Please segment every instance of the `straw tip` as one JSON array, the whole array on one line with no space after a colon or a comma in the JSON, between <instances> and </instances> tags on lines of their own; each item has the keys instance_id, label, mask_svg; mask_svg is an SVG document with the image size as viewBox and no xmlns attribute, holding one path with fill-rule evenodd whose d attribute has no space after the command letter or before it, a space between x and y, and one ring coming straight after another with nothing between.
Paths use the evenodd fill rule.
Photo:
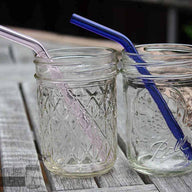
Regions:
<instances>
[{"instance_id":1,"label":"straw tip","mask_svg":"<svg viewBox=\"0 0 192 192\"><path fill-rule=\"evenodd\" d=\"M72 16L73 17L79 14L73 13Z\"/></svg>"},{"instance_id":2,"label":"straw tip","mask_svg":"<svg viewBox=\"0 0 192 192\"><path fill-rule=\"evenodd\" d=\"M72 20L72 18L76 19L81 16L75 13L73 13L71 17Z\"/></svg>"},{"instance_id":3,"label":"straw tip","mask_svg":"<svg viewBox=\"0 0 192 192\"><path fill-rule=\"evenodd\" d=\"M70 23L74 24L74 22L73 22L77 15L76 13L73 13L70 20Z\"/></svg>"}]
</instances>

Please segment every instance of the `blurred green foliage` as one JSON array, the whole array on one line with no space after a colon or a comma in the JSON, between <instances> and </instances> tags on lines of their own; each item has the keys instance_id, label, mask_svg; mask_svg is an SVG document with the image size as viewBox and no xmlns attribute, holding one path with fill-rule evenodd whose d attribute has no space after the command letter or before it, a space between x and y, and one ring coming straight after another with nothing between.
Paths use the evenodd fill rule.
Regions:
<instances>
[{"instance_id":1,"label":"blurred green foliage","mask_svg":"<svg viewBox=\"0 0 192 192\"><path fill-rule=\"evenodd\" d=\"M189 25L184 25L183 29L187 36L191 39L192 39L192 24L187 24Z\"/></svg>"}]
</instances>

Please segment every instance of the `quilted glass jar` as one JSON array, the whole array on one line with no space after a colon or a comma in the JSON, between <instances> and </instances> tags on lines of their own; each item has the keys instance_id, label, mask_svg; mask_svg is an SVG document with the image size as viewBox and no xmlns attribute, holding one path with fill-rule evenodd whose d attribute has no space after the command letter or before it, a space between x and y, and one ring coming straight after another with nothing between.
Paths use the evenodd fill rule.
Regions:
<instances>
[{"instance_id":1,"label":"quilted glass jar","mask_svg":"<svg viewBox=\"0 0 192 192\"><path fill-rule=\"evenodd\" d=\"M116 65L117 59L115 50L105 48L83 47L78 48L62 49L57 49L49 51L52 61L36 57L35 61L36 67L36 72L35 76L37 81L37 97L39 113L39 117L41 146L41 151L44 163L48 170L57 174L73 177L81 177L92 176L105 173L112 168L116 158L117 139L116 122Z\"/></svg>"}]
</instances>

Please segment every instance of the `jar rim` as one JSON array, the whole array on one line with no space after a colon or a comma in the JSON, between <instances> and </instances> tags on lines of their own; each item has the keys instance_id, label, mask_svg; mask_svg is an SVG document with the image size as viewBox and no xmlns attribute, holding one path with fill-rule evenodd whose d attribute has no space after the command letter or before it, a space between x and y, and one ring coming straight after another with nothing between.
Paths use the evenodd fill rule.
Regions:
<instances>
[{"instance_id":1,"label":"jar rim","mask_svg":"<svg viewBox=\"0 0 192 192\"><path fill-rule=\"evenodd\" d=\"M85 59L87 60L102 59L110 57L116 57L116 55L117 51L114 49L106 47L82 47L81 46L77 47L62 48L48 49L47 51L50 56L50 59L40 57L37 55L35 55L34 63L37 64L48 64L52 63L57 65L62 64L63 64L69 60L69 59L74 61L77 60ZM62 53L62 55L57 55L60 53Z\"/></svg>"},{"instance_id":2,"label":"jar rim","mask_svg":"<svg viewBox=\"0 0 192 192\"><path fill-rule=\"evenodd\" d=\"M49 59L45 58L41 58L37 56L34 61L36 65L36 77L44 80L71 81L95 81L103 79L108 79L116 76L117 72L117 65L116 67L117 59L117 51L113 49L104 47L71 47L69 48L64 48L52 49L47 52L52 57Z\"/></svg>"},{"instance_id":3,"label":"jar rim","mask_svg":"<svg viewBox=\"0 0 192 192\"><path fill-rule=\"evenodd\" d=\"M122 70L123 74L131 78L144 79L158 80L173 79L188 79L192 78L192 45L188 44L166 43L155 43L151 44L147 44L137 45L136 47L139 53L139 54L126 53L124 49L122 52L122 56L123 66ZM142 67L148 70L149 74L144 75L138 72L138 68ZM145 62L138 63L133 60L131 56L136 56L136 57L140 56Z\"/></svg>"},{"instance_id":4,"label":"jar rim","mask_svg":"<svg viewBox=\"0 0 192 192\"><path fill-rule=\"evenodd\" d=\"M151 51L160 51L162 50L167 51L171 51L174 53L170 54L158 55L160 58L168 55L171 56L178 57L182 55L180 54L183 54L187 56L192 56L192 45L190 44L171 43L170 43L152 43L148 44L140 44L135 46L138 52L139 53L130 53L125 51L127 50L123 49L122 52L124 55L133 56L151 56L149 55L153 52Z\"/></svg>"}]
</instances>

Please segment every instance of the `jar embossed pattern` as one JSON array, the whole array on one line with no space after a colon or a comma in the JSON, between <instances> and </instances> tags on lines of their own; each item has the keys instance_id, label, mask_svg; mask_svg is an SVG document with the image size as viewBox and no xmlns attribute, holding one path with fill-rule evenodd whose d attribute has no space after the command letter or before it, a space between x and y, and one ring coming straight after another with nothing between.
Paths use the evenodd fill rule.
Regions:
<instances>
[{"instance_id":1,"label":"jar embossed pattern","mask_svg":"<svg viewBox=\"0 0 192 192\"><path fill-rule=\"evenodd\" d=\"M54 173L71 177L84 177L102 174L111 169L115 161L116 157L117 140L116 121L116 64L117 60L115 50L105 48L81 47L82 48L60 49L48 51L51 56L51 62L37 57L34 61L36 65L37 97L39 112L40 131L41 143L41 151L44 163L48 170Z\"/></svg>"},{"instance_id":2,"label":"jar embossed pattern","mask_svg":"<svg viewBox=\"0 0 192 192\"><path fill-rule=\"evenodd\" d=\"M192 144L192 46L179 44L148 44L136 46L141 58L147 63L136 63L131 60L129 54L125 52L122 53L123 69L123 78L124 96L126 104L126 114L127 148L127 154L131 166L138 171L145 174L164 176L181 174L192 171L192 160L188 159L181 150L186 140ZM176 120L180 126L185 136L184 140L182 142L178 142L173 135L166 123L156 104L146 88L143 81L154 82L158 88ZM137 71L136 66L146 67L150 74L151 75L142 75Z\"/></svg>"}]
</instances>

